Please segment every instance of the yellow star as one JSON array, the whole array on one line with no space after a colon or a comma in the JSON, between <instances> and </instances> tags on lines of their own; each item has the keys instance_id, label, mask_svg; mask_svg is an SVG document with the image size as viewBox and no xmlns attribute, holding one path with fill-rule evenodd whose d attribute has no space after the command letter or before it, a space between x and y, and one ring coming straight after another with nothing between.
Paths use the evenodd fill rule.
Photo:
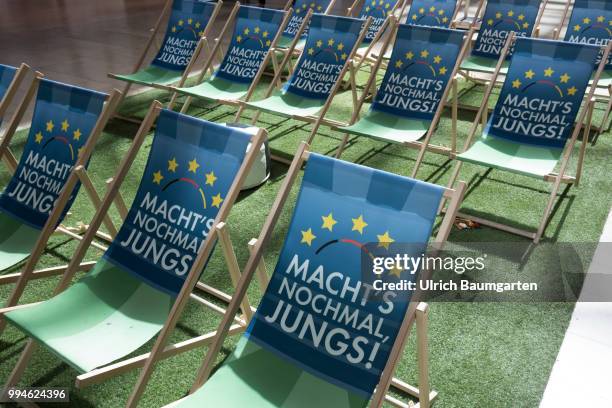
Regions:
<instances>
[{"instance_id":1,"label":"yellow star","mask_svg":"<svg viewBox=\"0 0 612 408\"><path fill-rule=\"evenodd\" d=\"M329 39L328 42L328 46L333 46L334 42L334 39Z\"/></svg>"},{"instance_id":2,"label":"yellow star","mask_svg":"<svg viewBox=\"0 0 612 408\"><path fill-rule=\"evenodd\" d=\"M510 18L511 17L514 15L514 11L510 10L510 12L509 10L507 14Z\"/></svg>"},{"instance_id":3,"label":"yellow star","mask_svg":"<svg viewBox=\"0 0 612 408\"><path fill-rule=\"evenodd\" d=\"M567 90L568 95L572 96L576 94L577 90L573 85L572 87Z\"/></svg>"},{"instance_id":4,"label":"yellow star","mask_svg":"<svg viewBox=\"0 0 612 408\"><path fill-rule=\"evenodd\" d=\"M442 20L443 23L446 23L448 21L448 17L444 17Z\"/></svg>"},{"instance_id":5,"label":"yellow star","mask_svg":"<svg viewBox=\"0 0 612 408\"><path fill-rule=\"evenodd\" d=\"M424 8L420 8L419 11L420 14L424 14L425 11Z\"/></svg>"},{"instance_id":6,"label":"yellow star","mask_svg":"<svg viewBox=\"0 0 612 408\"><path fill-rule=\"evenodd\" d=\"M436 11L435 10L435 7L433 6L431 7L430 7L429 11L432 12Z\"/></svg>"},{"instance_id":7,"label":"yellow star","mask_svg":"<svg viewBox=\"0 0 612 408\"><path fill-rule=\"evenodd\" d=\"M502 13L501 12L497 12L495 16L496 16L497 19L500 19L502 17Z\"/></svg>"},{"instance_id":8,"label":"yellow star","mask_svg":"<svg viewBox=\"0 0 612 408\"><path fill-rule=\"evenodd\" d=\"M522 84L520 80L519 79L515 79L512 83L512 87L515 88L520 88L521 84Z\"/></svg>"},{"instance_id":9,"label":"yellow star","mask_svg":"<svg viewBox=\"0 0 612 408\"><path fill-rule=\"evenodd\" d=\"M493 26L494 20L492 19L488 19L487 22L487 24L491 26L492 24Z\"/></svg>"},{"instance_id":10,"label":"yellow star","mask_svg":"<svg viewBox=\"0 0 612 408\"><path fill-rule=\"evenodd\" d=\"M266 42L266 46L268 46L268 48L271 44L271 40L267 40Z\"/></svg>"},{"instance_id":11,"label":"yellow star","mask_svg":"<svg viewBox=\"0 0 612 408\"><path fill-rule=\"evenodd\" d=\"M196 22L195 27L196 29L200 27L201 25L201 23L200 22Z\"/></svg>"},{"instance_id":12,"label":"yellow star","mask_svg":"<svg viewBox=\"0 0 612 408\"><path fill-rule=\"evenodd\" d=\"M439 56L435 56L433 59L434 63L439 64L441 61L441 57Z\"/></svg>"},{"instance_id":13,"label":"yellow star","mask_svg":"<svg viewBox=\"0 0 612 408\"><path fill-rule=\"evenodd\" d=\"M413 58L414 54L413 55L412 51L410 51L405 54L406 59L410 60L411 59Z\"/></svg>"},{"instance_id":14,"label":"yellow star","mask_svg":"<svg viewBox=\"0 0 612 408\"><path fill-rule=\"evenodd\" d=\"M193 160L188 162L189 169L187 170L194 173L195 173L200 166L196 159L194 158Z\"/></svg>"},{"instance_id":15,"label":"yellow star","mask_svg":"<svg viewBox=\"0 0 612 408\"><path fill-rule=\"evenodd\" d=\"M550 67L544 70L544 76L549 77L553 76L554 70Z\"/></svg>"},{"instance_id":16,"label":"yellow star","mask_svg":"<svg viewBox=\"0 0 612 408\"><path fill-rule=\"evenodd\" d=\"M370 10L370 6L367 6L365 9L366 12L369 12Z\"/></svg>"},{"instance_id":17,"label":"yellow star","mask_svg":"<svg viewBox=\"0 0 612 408\"><path fill-rule=\"evenodd\" d=\"M532 79L535 74L535 72L533 70L529 69L529 70L525 72L525 78L530 79Z\"/></svg>"},{"instance_id":18,"label":"yellow star","mask_svg":"<svg viewBox=\"0 0 612 408\"><path fill-rule=\"evenodd\" d=\"M254 33L256 33L256 34L260 32L260 28L257 26L256 28L255 26Z\"/></svg>"},{"instance_id":19,"label":"yellow star","mask_svg":"<svg viewBox=\"0 0 612 408\"><path fill-rule=\"evenodd\" d=\"M216 194L218 195L212 196L212 204L210 204L214 207L220 208L220 204L225 200L222 198L221 199L220 193Z\"/></svg>"},{"instance_id":20,"label":"yellow star","mask_svg":"<svg viewBox=\"0 0 612 408\"><path fill-rule=\"evenodd\" d=\"M385 249L389 249L389 245L395 240L391 238L388 231L387 231L382 235L377 235L378 241L378 247L385 247Z\"/></svg>"},{"instance_id":21,"label":"yellow star","mask_svg":"<svg viewBox=\"0 0 612 408\"><path fill-rule=\"evenodd\" d=\"M397 60L395 64L396 69L397 68L401 68L401 67L403 64L401 60Z\"/></svg>"},{"instance_id":22,"label":"yellow star","mask_svg":"<svg viewBox=\"0 0 612 408\"><path fill-rule=\"evenodd\" d=\"M172 28L172 32L175 33L177 31L176 26L173 26Z\"/></svg>"},{"instance_id":23,"label":"yellow star","mask_svg":"<svg viewBox=\"0 0 612 408\"><path fill-rule=\"evenodd\" d=\"M402 270L396 265L394 265L392 269L389 270L389 274L392 275L396 276L397 278L401 278L400 277Z\"/></svg>"},{"instance_id":24,"label":"yellow star","mask_svg":"<svg viewBox=\"0 0 612 408\"><path fill-rule=\"evenodd\" d=\"M158 170L157 172L153 173L153 183L160 185L162 179L164 178L160 171Z\"/></svg>"},{"instance_id":25,"label":"yellow star","mask_svg":"<svg viewBox=\"0 0 612 408\"><path fill-rule=\"evenodd\" d=\"M446 74L447 70L447 68L445 67L441 67L439 70L439 74L444 75Z\"/></svg>"},{"instance_id":26,"label":"yellow star","mask_svg":"<svg viewBox=\"0 0 612 408\"><path fill-rule=\"evenodd\" d=\"M574 31L580 31L581 27L581 26L577 24L577 25L574 26Z\"/></svg>"},{"instance_id":27,"label":"yellow star","mask_svg":"<svg viewBox=\"0 0 612 408\"><path fill-rule=\"evenodd\" d=\"M446 12L445 11L441 9L441 10L438 11L439 16L440 15L442 15Z\"/></svg>"},{"instance_id":28,"label":"yellow star","mask_svg":"<svg viewBox=\"0 0 612 408\"><path fill-rule=\"evenodd\" d=\"M179 26L183 26L184 22L183 20L179 20L178 24Z\"/></svg>"},{"instance_id":29,"label":"yellow star","mask_svg":"<svg viewBox=\"0 0 612 408\"><path fill-rule=\"evenodd\" d=\"M314 49L313 48L309 48L308 50L308 54L311 55L315 54L314 53Z\"/></svg>"},{"instance_id":30,"label":"yellow star","mask_svg":"<svg viewBox=\"0 0 612 408\"><path fill-rule=\"evenodd\" d=\"M49 120L46 124L46 131L48 132L52 132L54 127L54 124L52 120Z\"/></svg>"},{"instance_id":31,"label":"yellow star","mask_svg":"<svg viewBox=\"0 0 612 408\"><path fill-rule=\"evenodd\" d=\"M352 218L353 225L352 230L353 231L359 231L360 234L363 234L363 229L368 225L364 220L362 215L361 215L357 218Z\"/></svg>"},{"instance_id":32,"label":"yellow star","mask_svg":"<svg viewBox=\"0 0 612 408\"><path fill-rule=\"evenodd\" d=\"M244 29L244 34L247 35L248 35L250 31L248 27Z\"/></svg>"},{"instance_id":33,"label":"yellow star","mask_svg":"<svg viewBox=\"0 0 612 408\"><path fill-rule=\"evenodd\" d=\"M586 17L583 19L583 23L588 24L591 22L590 18Z\"/></svg>"},{"instance_id":34,"label":"yellow star","mask_svg":"<svg viewBox=\"0 0 612 408\"><path fill-rule=\"evenodd\" d=\"M564 74L560 76L560 82L562 83L566 83L570 80L570 76L566 73L564 73Z\"/></svg>"},{"instance_id":35,"label":"yellow star","mask_svg":"<svg viewBox=\"0 0 612 408\"><path fill-rule=\"evenodd\" d=\"M265 38L268 36L268 32L266 31L265 30L262 34L262 37Z\"/></svg>"},{"instance_id":36,"label":"yellow star","mask_svg":"<svg viewBox=\"0 0 612 408\"><path fill-rule=\"evenodd\" d=\"M341 59L345 60L346 59L348 55L345 53L344 52L341 56Z\"/></svg>"},{"instance_id":37,"label":"yellow star","mask_svg":"<svg viewBox=\"0 0 612 408\"><path fill-rule=\"evenodd\" d=\"M605 21L605 17L603 16L598 16L597 18L597 22L599 22L600 23Z\"/></svg>"},{"instance_id":38,"label":"yellow star","mask_svg":"<svg viewBox=\"0 0 612 408\"><path fill-rule=\"evenodd\" d=\"M311 228L309 228L309 229L305 231L301 231L302 236L301 243L304 243L311 247L312 243L312 242L316 237L312 232Z\"/></svg>"},{"instance_id":39,"label":"yellow star","mask_svg":"<svg viewBox=\"0 0 612 408\"><path fill-rule=\"evenodd\" d=\"M188 18L187 22L189 23L187 24L192 24L193 21L192 18Z\"/></svg>"},{"instance_id":40,"label":"yellow star","mask_svg":"<svg viewBox=\"0 0 612 408\"><path fill-rule=\"evenodd\" d=\"M417 16L415 13L412 17L413 20L417 20Z\"/></svg>"},{"instance_id":41,"label":"yellow star","mask_svg":"<svg viewBox=\"0 0 612 408\"><path fill-rule=\"evenodd\" d=\"M317 5L317 10L320 11L322 10L322 6L320 4L318 7Z\"/></svg>"},{"instance_id":42,"label":"yellow star","mask_svg":"<svg viewBox=\"0 0 612 408\"><path fill-rule=\"evenodd\" d=\"M80 138L82 134L80 130L81 129L78 129L73 132L73 139L76 140L80 140Z\"/></svg>"},{"instance_id":43,"label":"yellow star","mask_svg":"<svg viewBox=\"0 0 612 408\"><path fill-rule=\"evenodd\" d=\"M322 42L323 41L319 40L316 42L317 47L321 47L322 46Z\"/></svg>"},{"instance_id":44,"label":"yellow star","mask_svg":"<svg viewBox=\"0 0 612 408\"><path fill-rule=\"evenodd\" d=\"M43 136L41 132L39 132L35 134L35 142L39 144L40 144L43 138Z\"/></svg>"},{"instance_id":45,"label":"yellow star","mask_svg":"<svg viewBox=\"0 0 612 408\"><path fill-rule=\"evenodd\" d=\"M429 54L430 53L426 50L423 50L420 54L422 58L427 58Z\"/></svg>"},{"instance_id":46,"label":"yellow star","mask_svg":"<svg viewBox=\"0 0 612 408\"><path fill-rule=\"evenodd\" d=\"M342 51L344 47L344 44L343 43L339 43L337 46L337 49L340 51Z\"/></svg>"},{"instance_id":47,"label":"yellow star","mask_svg":"<svg viewBox=\"0 0 612 408\"><path fill-rule=\"evenodd\" d=\"M522 21L523 19L524 21L524 16L525 15L521 14L518 16L518 20Z\"/></svg>"},{"instance_id":48,"label":"yellow star","mask_svg":"<svg viewBox=\"0 0 612 408\"><path fill-rule=\"evenodd\" d=\"M217 179L217 177L215 176L213 171L210 171L212 172L206 174L205 177L206 177L206 181L205 184L207 185L214 186L214 184Z\"/></svg>"},{"instance_id":49,"label":"yellow star","mask_svg":"<svg viewBox=\"0 0 612 408\"><path fill-rule=\"evenodd\" d=\"M523 28L526 29L529 27L529 23L528 22L524 22L522 25Z\"/></svg>"},{"instance_id":50,"label":"yellow star","mask_svg":"<svg viewBox=\"0 0 612 408\"><path fill-rule=\"evenodd\" d=\"M242 39L242 36L238 35L236 38L237 42L240 43Z\"/></svg>"},{"instance_id":51,"label":"yellow star","mask_svg":"<svg viewBox=\"0 0 612 408\"><path fill-rule=\"evenodd\" d=\"M176 172L176 170L178 166L178 164L175 157L173 159L168 161L168 170L174 172Z\"/></svg>"},{"instance_id":52,"label":"yellow star","mask_svg":"<svg viewBox=\"0 0 612 408\"><path fill-rule=\"evenodd\" d=\"M310 4L310 8L314 8L315 7L315 3L314 2Z\"/></svg>"},{"instance_id":53,"label":"yellow star","mask_svg":"<svg viewBox=\"0 0 612 408\"><path fill-rule=\"evenodd\" d=\"M332 213L331 212L326 216L322 216L323 223L321 229L325 228L329 230L329 231L333 231L333 227L337 222L333 217Z\"/></svg>"}]
</instances>

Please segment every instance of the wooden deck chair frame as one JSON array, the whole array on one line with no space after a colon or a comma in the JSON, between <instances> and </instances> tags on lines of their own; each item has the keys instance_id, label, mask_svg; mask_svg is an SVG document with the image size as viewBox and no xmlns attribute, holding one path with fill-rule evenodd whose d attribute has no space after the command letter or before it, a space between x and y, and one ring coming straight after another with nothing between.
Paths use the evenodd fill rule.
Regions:
<instances>
[{"instance_id":1,"label":"wooden deck chair frame","mask_svg":"<svg viewBox=\"0 0 612 408\"><path fill-rule=\"evenodd\" d=\"M246 155L242 164L214 221L213 226L201 247L179 294L151 352L122 360L77 376L75 385L80 388L94 384L128 371L142 366L151 355L157 359L166 358L210 343L214 337L214 332L208 333L165 347L169 336L178 321L176 310L182 310L190 299L221 315L225 313L224 308L193 293L195 287L201 288L209 294L227 303L231 301L231 295L205 285L198 285L200 275L218 239L234 286L238 283L240 272L227 227L226 220L248 173L266 136L266 130L260 129L251 139L252 147ZM154 100L133 141L124 157L115 176L112 180L91 222L90 228L84 235L60 281L54 290L53 297L66 289L72 280L94 237L94 232L102 223L115 199L119 194L119 190L134 160L162 107L160 102ZM18 383L37 344L34 340L29 339L18 362L14 368L6 384L7 388ZM254 310L250 305L247 297L242 296L239 302L243 313L242 317L234 317L231 332L237 334L245 330ZM27 307L33 304L22 306Z\"/></svg>"},{"instance_id":2,"label":"wooden deck chair frame","mask_svg":"<svg viewBox=\"0 0 612 408\"><path fill-rule=\"evenodd\" d=\"M223 0L218 0L208 22L192 56L181 77L176 86L181 88L188 78L188 74L191 73L194 64L203 49L209 51L210 49L210 42L208 39L210 36L213 24L223 4ZM131 73L136 73L141 69L148 54L154 44L164 22L170 16L173 0L166 0L161 13L153 28L150 30L150 34L145 46ZM118 108L127 96L134 82L127 82L122 92L122 98L117 107ZM169 91L173 88L169 85L151 84L151 87L163 90ZM115 114L118 118L132 122L140 123L141 121L131 117ZM109 74L109 77L114 78L113 74ZM214 40L219 42L219 37Z\"/></svg>"},{"instance_id":3,"label":"wooden deck chair frame","mask_svg":"<svg viewBox=\"0 0 612 408\"><path fill-rule=\"evenodd\" d=\"M271 58L276 51L276 45L282 33L286 27L292 14L293 9L289 7L292 1L289 0L283 10L285 14L278 31L272 42L264 59L244 97L244 101L249 101L256 89L256 85L266 69L270 61L273 60L273 66L274 74L276 74L276 64L274 64L275 58ZM221 40L229 30L231 26L235 23L240 6L239 2L236 3L217 38L215 38L215 43L210 54L206 60L201 71L197 77L196 84L201 84L209 71L213 68L217 58L221 60L225 54L221 48ZM241 101L235 100L216 99L215 103L233 106L241 107ZM173 87L174 91L171 99L168 105L168 109L173 109L176 100L181 92L177 87ZM182 106L180 112L185 114L193 101L194 96L187 96L185 101Z\"/></svg>"},{"instance_id":4,"label":"wooden deck chair frame","mask_svg":"<svg viewBox=\"0 0 612 408\"><path fill-rule=\"evenodd\" d=\"M0 99L0 120L3 118L14 98L15 97L19 87L25 78L27 74L31 69L26 63L22 63L18 68L2 99ZM39 73L34 74L38 74L43 75Z\"/></svg>"},{"instance_id":5,"label":"wooden deck chair frame","mask_svg":"<svg viewBox=\"0 0 612 408\"><path fill-rule=\"evenodd\" d=\"M456 153L457 125L458 120L457 89L457 73L460 62L467 51L473 28L463 37L463 43L450 75L450 80L443 92L440 102L435 112L430 126L425 135L423 141L407 142L401 143L405 146L419 150L417 158L411 174L411 178L415 178L422 162L426 150L449 156ZM377 89L372 95L369 90L375 87L377 75L383 62L385 53L390 45L393 38L395 38L399 25L392 15L390 23L392 31L391 35L386 39L381 52L372 67L372 71L360 98L348 124L351 125L359 120L360 112L366 99L371 95L375 99ZM452 91L451 104L451 147L430 144L431 139L440 121L442 114L448 103L448 95ZM335 154L335 158L339 158L348 142L351 134L345 133L341 142Z\"/></svg>"},{"instance_id":6,"label":"wooden deck chair frame","mask_svg":"<svg viewBox=\"0 0 612 408\"><path fill-rule=\"evenodd\" d=\"M51 212L22 270L14 273L0 275L0 285L11 283L16 284L4 306L0 311L0 335L7 322L1 317L5 313L18 307L17 304L27 284L31 280L62 274L68 269L69 265L65 265L34 270L41 258L51 235L59 233L80 241L84 241L83 232L91 232L92 236L110 242L117 233L117 229L109 216L105 216L102 221L108 232L99 231L99 225L95 227L89 226L82 228L70 228L58 223L76 185L80 182L94 208L99 208L101 200L86 170L86 165L93 152L105 126L115 110L121 98L121 94L118 90L114 90L106 100L106 103L84 147L83 153L79 156L63 187ZM8 166L12 174L15 170L16 166L15 156L10 151L9 144L21 119L37 89L42 76L37 75L30 87L20 107L15 113L0 147L0 155L11 158L10 162L15 164L15 167ZM79 270L87 271L93 266L94 262L82 262L74 266ZM105 246L97 242L92 242L92 246L105 251Z\"/></svg>"},{"instance_id":7,"label":"wooden deck chair frame","mask_svg":"<svg viewBox=\"0 0 612 408\"><path fill-rule=\"evenodd\" d=\"M460 216L490 227L531 239L537 244L541 239L549 220L561 184L572 184L579 185L582 172L588 139L590 133L594 102L594 93L612 46L610 41L604 51L603 57L598 67L586 98L587 103L582 106L578 115L574 129L564 148L559 164L559 172L545 175L542 180L553 183L547 204L543 215L536 231L530 231L487 219L458 212ZM467 151L474 140L478 126L482 124L483 131L486 123L486 108L495 83L507 54L516 37L512 32L506 42L496 66L492 81L488 85L481 105L471 126L470 131L461 152ZM579 151L575 177L566 174L571 156L581 131L584 133ZM457 161L447 187L452 187L460 172L463 162Z\"/></svg>"},{"instance_id":8,"label":"wooden deck chair frame","mask_svg":"<svg viewBox=\"0 0 612 408\"><path fill-rule=\"evenodd\" d=\"M360 33L351 51L347 57L347 60L339 74L336 82L333 86L321 109L316 116L311 116L291 115L290 119L297 120L312 124L312 129L307 142L310 144L321 125L332 126L345 125L344 123L334 120L324 118L328 111L334 98L340 89L344 77L349 71L349 86L351 89L353 109L357 106L356 65L353 58L366 33L371 22L371 17L369 17L362 26ZM285 55L274 77L264 95L263 99L268 98L277 86L279 89L281 85L280 80L281 75L292 54L292 50ZM309 11L301 24L295 37L290 46L290 50L294 49L313 13ZM248 108L256 111L251 120L252 125L256 124L261 112L255 108L251 108L243 103L240 107L236 115L236 121L240 119L244 110ZM271 158L276 161L287 164L291 164L291 160L272 154Z\"/></svg>"},{"instance_id":9,"label":"wooden deck chair frame","mask_svg":"<svg viewBox=\"0 0 612 408\"><path fill-rule=\"evenodd\" d=\"M386 393L390 386L419 399L419 408L427 408L438 393L429 389L427 353L426 305L417 300L419 296L415 293L410 303L377 388L370 405L379 408L385 400L397 407L408 408L409 405ZM240 297L246 296L249 285L257 271L266 267L263 263L263 252L268 244L300 170L309 157L308 145L303 141L294 158L258 237L250 242L251 254L244 268L233 299L217 329L217 333L196 376L190 391L191 394L204 384L211 374L224 341L231 330L232 321L239 308ZM393 377L396 365L401 356L415 317L417 321L417 330L420 330L417 341L419 373L419 387L413 386ZM459 182L456 189L446 189L443 196L450 200L449 208L441 223L433 245L440 249L450 234L452 225L466 188L465 183ZM149 378L143 373L130 399L129 407L135 407ZM152 367L156 362L152 355L146 365Z\"/></svg>"}]
</instances>

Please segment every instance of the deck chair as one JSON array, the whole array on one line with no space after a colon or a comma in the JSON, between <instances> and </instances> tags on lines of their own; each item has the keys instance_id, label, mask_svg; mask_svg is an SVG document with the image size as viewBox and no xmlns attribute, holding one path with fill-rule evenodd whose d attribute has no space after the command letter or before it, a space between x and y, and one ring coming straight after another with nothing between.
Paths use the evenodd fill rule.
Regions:
<instances>
[{"instance_id":1,"label":"deck chair","mask_svg":"<svg viewBox=\"0 0 612 408\"><path fill-rule=\"evenodd\" d=\"M220 65L208 79L204 80L207 71L213 64L221 50L221 42L216 42L194 86L182 88L176 88L173 100L177 94L188 95L182 107L181 112L186 113L193 98L201 98L223 104L237 105L240 99L249 100L255 90L253 86L258 80L270 60L270 56L276 46L280 34L287 24L291 11L285 11L245 6L240 6L238 2L218 37L223 39L231 24L235 24L230 43Z\"/></svg>"},{"instance_id":2,"label":"deck chair","mask_svg":"<svg viewBox=\"0 0 612 408\"><path fill-rule=\"evenodd\" d=\"M160 110L161 104L155 100L92 221L92 225L97 227L108 210L155 118L159 115L149 157L136 196L120 230L108 249L88 274L67 289L75 271L73 266L84 257L93 236L89 233L85 235L52 298L42 302L5 313L5 319L30 337L22 356L6 384L17 384L37 343L42 345L83 375L77 379L77 385L83 386L133 368L136 357L106 366L138 349L161 330L172 307L191 298L217 312L224 313L223 308L190 292L182 297L184 283L198 280L218 238L220 229L236 199L243 181L266 132L261 129L255 137L235 128L227 127L166 110ZM173 354L211 341L209 334L189 339L188 343L173 345ZM244 330L247 321L237 318L236 330ZM229 259L230 270L235 271L235 259ZM252 310L248 306L244 316L250 316ZM224 227L223 240L230 240ZM246 152L251 141L254 148Z\"/></svg>"},{"instance_id":3,"label":"deck chair","mask_svg":"<svg viewBox=\"0 0 612 408\"><path fill-rule=\"evenodd\" d=\"M294 160L243 272L236 295L244 295L259 264L302 164L307 158L303 179L284 244L264 295L247 331L234 350L213 375L209 378L237 308L237 297L232 301L193 384L190 395L169 406L176 407L215 406L284 407L365 407L371 398L371 406L379 407L385 399L408 406L386 392L391 384L404 391L409 385L393 378L394 369L400 358L414 318L418 295L410 291L394 291L381 288L381 282L417 281L417 274L395 267L376 278L370 267L372 258L404 253L409 256L422 253L430 238L438 206L445 194L458 206L464 187L451 191L435 185L304 151L303 144ZM449 234L454 213L442 221L434 242L441 246ZM413 391L427 407L431 401L428 384L420 384ZM421 362L426 369L426 355L420 354ZM136 389L132 397L138 396L141 389Z\"/></svg>"},{"instance_id":4,"label":"deck chair","mask_svg":"<svg viewBox=\"0 0 612 408\"><path fill-rule=\"evenodd\" d=\"M305 43L308 35L308 24L304 29L300 31L301 26L306 17L309 13L317 13L326 15L330 15L331 11L335 4L336 0L296 0L293 6L294 11L286 27L283 31L277 43L277 48L289 51L294 40L297 36L300 41L291 49L291 54L299 50L303 49Z\"/></svg>"},{"instance_id":5,"label":"deck chair","mask_svg":"<svg viewBox=\"0 0 612 408\"><path fill-rule=\"evenodd\" d=\"M34 268L42 255L52 234L60 233L74 239L81 240L80 231L64 226L62 222L77 195L82 183L94 209L99 202L99 197L87 173L86 168L94 148L107 122L120 99L120 92L114 91L110 96L99 92L36 77L29 88L23 101L9 124L6 135L0 144L0 155L4 158L12 177L0 197L0 273L28 259L21 272L0 274L0 284L18 282L5 306L13 306L21 295L25 281L19 279L32 276L38 278L62 273L66 266L47 268L35 272ZM29 133L21 158L18 163L9 145L35 92L36 98ZM107 218L104 223L108 233L95 231L97 237L109 239L116 231L111 220ZM89 264L85 263L78 267L87 269ZM0 333L4 324L0 320Z\"/></svg>"},{"instance_id":6,"label":"deck chair","mask_svg":"<svg viewBox=\"0 0 612 408\"><path fill-rule=\"evenodd\" d=\"M484 15L481 19L482 23L476 37L474 45L470 53L461 64L460 74L470 81L483 84L484 80L471 75L473 73L486 74L490 75L494 70L508 35L512 32L519 36L538 37L541 19L549 0L488 0L484 11ZM508 62L505 60L501 73L507 72Z\"/></svg>"},{"instance_id":7,"label":"deck chair","mask_svg":"<svg viewBox=\"0 0 612 408\"><path fill-rule=\"evenodd\" d=\"M14 97L20 85L30 69L30 67L25 64L21 64L19 68L6 65L0 64L0 127L2 124L4 116Z\"/></svg>"},{"instance_id":8,"label":"deck chair","mask_svg":"<svg viewBox=\"0 0 612 408\"><path fill-rule=\"evenodd\" d=\"M223 3L219 1L215 3L196 0L167 0L160 16L132 73L128 74L117 74L109 73L108 77L127 82L123 92L125 98L132 84L138 84L169 91L171 85L183 86L187 78L187 73L191 71L191 62L196 60L201 51L209 47L208 38L214 22ZM163 20L168 15L168 23L164 37L156 55L148 67L143 67L144 60L152 47L161 28Z\"/></svg>"},{"instance_id":9,"label":"deck chair","mask_svg":"<svg viewBox=\"0 0 612 408\"><path fill-rule=\"evenodd\" d=\"M575 0L571 15L568 22L564 39L565 41L577 43L584 43L605 46L612 37L612 35L609 27L612 23L612 3L608 1L598 0ZM612 106L612 61L608 60L604 70L597 83L599 88L604 88L599 92L598 97L606 106L601 124L599 126L600 133L606 127ZM568 1L565 10L566 15L570 4ZM565 20L565 14L563 20Z\"/></svg>"},{"instance_id":10,"label":"deck chair","mask_svg":"<svg viewBox=\"0 0 612 408\"><path fill-rule=\"evenodd\" d=\"M352 114L349 126L331 128L345 134L336 154L339 158L351 134L389 142L401 144L421 150L412 173L412 178L416 175L426 149L434 149L438 152L448 154L455 152L456 141L457 105L453 97L451 147L433 146L429 142L438 124L451 88L456 94L457 88L455 77L462 57L467 50L469 34L459 30L400 24L397 29L392 55L383 79L375 95L369 110L360 119L360 111L369 92L364 91L355 110ZM365 89L370 89L375 82L383 57L384 51L379 57Z\"/></svg>"},{"instance_id":11,"label":"deck chair","mask_svg":"<svg viewBox=\"0 0 612 408\"><path fill-rule=\"evenodd\" d=\"M450 187L459 173L463 161L544 180L553 183L549 199L537 231L528 231L471 215L465 216L482 224L527 237L538 243L542 236L550 215L561 183L579 184L593 109L593 97L597 80L603 71L611 46L607 46L586 99L588 103L580 110L587 85L592 74L599 51L597 46L556 41L516 38L511 34L503 50L494 73L495 81L512 44L515 43L513 56L495 108L480 138L472 144L478 124L489 99L494 81L486 89L484 99L469 134L449 182ZM566 174L569 161L584 122L584 129L575 178Z\"/></svg>"},{"instance_id":12,"label":"deck chair","mask_svg":"<svg viewBox=\"0 0 612 408\"><path fill-rule=\"evenodd\" d=\"M370 19L365 21L353 18L314 14L310 22L310 27L305 49L297 63L296 68L287 82L282 86L282 90L273 92L283 70L289 59L291 52L287 54L267 90L263 99L258 101L247 101L239 109L236 118L240 118L245 108L256 109L257 113L253 115L251 123L256 124L261 111L314 124L309 141L310 143L322 123L329 126L339 123L324 118L336 94L347 71L350 66L350 82L354 103L357 99L355 85L356 72L352 60L356 50L367 32ZM297 41L309 20L307 16L302 24L290 48L294 48ZM284 158L273 155L272 159L287 162Z\"/></svg>"}]
</instances>

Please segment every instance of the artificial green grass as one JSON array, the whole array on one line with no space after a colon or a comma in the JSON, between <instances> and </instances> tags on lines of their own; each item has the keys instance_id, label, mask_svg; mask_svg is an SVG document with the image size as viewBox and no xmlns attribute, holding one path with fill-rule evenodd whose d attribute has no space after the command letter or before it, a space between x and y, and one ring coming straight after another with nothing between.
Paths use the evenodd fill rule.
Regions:
<instances>
[{"instance_id":1,"label":"artificial green grass","mask_svg":"<svg viewBox=\"0 0 612 408\"><path fill-rule=\"evenodd\" d=\"M475 303L431 302L429 336L432 387L440 393L434 407L533 407L538 405L573 310L573 303ZM608 211L612 187L610 155L612 141L609 134L603 134L594 146L588 147L582 184L565 192L546 231L545 240L563 242L597 242ZM543 211L550 184L522 176L465 165L460 177L471 185L463 207L466 211L483 212L516 225L535 228ZM139 373L134 371L82 390L73 387L75 371L49 353L40 349L35 353L20 385L55 387L71 387L71 406L115 407L124 405ZM274 163L270 180L261 188L241 194L228 222L240 264L244 265L248 255L246 243L258 234L272 202L284 178L287 167ZM157 407L184 396L189 388L206 350L201 348L160 362L141 402L141 406ZM343 159L406 175L410 174L417 152L404 147L358 138L351 142L343 155ZM91 161L90 170L94 183L100 192L104 191L104 180L113 175L136 130L137 126L114 119L107 128ZM296 151L299 141L308 138L309 126L262 113L259 124L269 130L272 152L290 156ZM190 302L171 341L177 341L215 329L219 321L219 316ZM9 326L0 339L0 379L4 381L15 364L26 340L20 332ZM459 245L463 242L509 242L528 243L525 239L487 228L453 231L448 241ZM452 164L444 157L428 152L418 177L435 183L446 184ZM56 235L52 239L39 267L68 262L75 247L74 243ZM202 281L231 292L231 283L218 250L203 275ZM150 135L135 162L121 190L130 203L143 170L150 143ZM415 335L411 337L396 376L416 385ZM231 109L198 102L189 112L217 122L233 121ZM265 257L269 270L273 269L291 213L284 211ZM343 136L322 126L311 150L322 153L331 153ZM22 303L45 299L50 294L57 278L31 282L23 298ZM128 98L121 113L143 115L153 97L162 97L160 93L151 92ZM65 223L73 225L78 221L89 222L93 213L82 191ZM344 120L350 116L350 94L346 92L336 97L329 117ZM522 276L545 276L547 272L535 250L522 266ZM449 144L450 122L446 114L431 142ZM463 143L470 126L470 113L461 113L458 146ZM255 281L249 291L250 300L256 304L260 295ZM16 152L22 148L26 132L22 131L15 137ZM0 287L0 301L6 299L11 290L10 286ZM235 345L235 338L225 342L224 355ZM519 259L506 259L507 264L518 270ZM8 173L1 172L0 185L7 185ZM100 257L100 251L90 250L88 260ZM588 252L582 260L583 267L588 266L590 257ZM151 341L138 352L150 351ZM288 209L294 201L296 192L294 188ZM115 210L112 219L118 220Z\"/></svg>"}]
</instances>

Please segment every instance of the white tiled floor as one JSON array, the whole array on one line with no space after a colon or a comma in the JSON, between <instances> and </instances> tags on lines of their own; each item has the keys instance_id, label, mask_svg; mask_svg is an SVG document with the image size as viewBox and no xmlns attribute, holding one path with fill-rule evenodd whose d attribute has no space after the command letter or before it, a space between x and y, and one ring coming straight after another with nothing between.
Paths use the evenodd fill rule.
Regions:
<instances>
[{"instance_id":1,"label":"white tiled floor","mask_svg":"<svg viewBox=\"0 0 612 408\"><path fill-rule=\"evenodd\" d=\"M606 408L612 407L612 394L610 390L612 383L612 303L596 302L598 303L578 302L548 382L540 407L547 408L571 407ZM589 269L589 274L612 274L612 252L600 244ZM612 287L601 287L601 280L596 281L587 276L581 298L591 298L586 294L592 291L599 293L612 293ZM612 242L612 211L608 217L600 242Z\"/></svg>"}]
</instances>

